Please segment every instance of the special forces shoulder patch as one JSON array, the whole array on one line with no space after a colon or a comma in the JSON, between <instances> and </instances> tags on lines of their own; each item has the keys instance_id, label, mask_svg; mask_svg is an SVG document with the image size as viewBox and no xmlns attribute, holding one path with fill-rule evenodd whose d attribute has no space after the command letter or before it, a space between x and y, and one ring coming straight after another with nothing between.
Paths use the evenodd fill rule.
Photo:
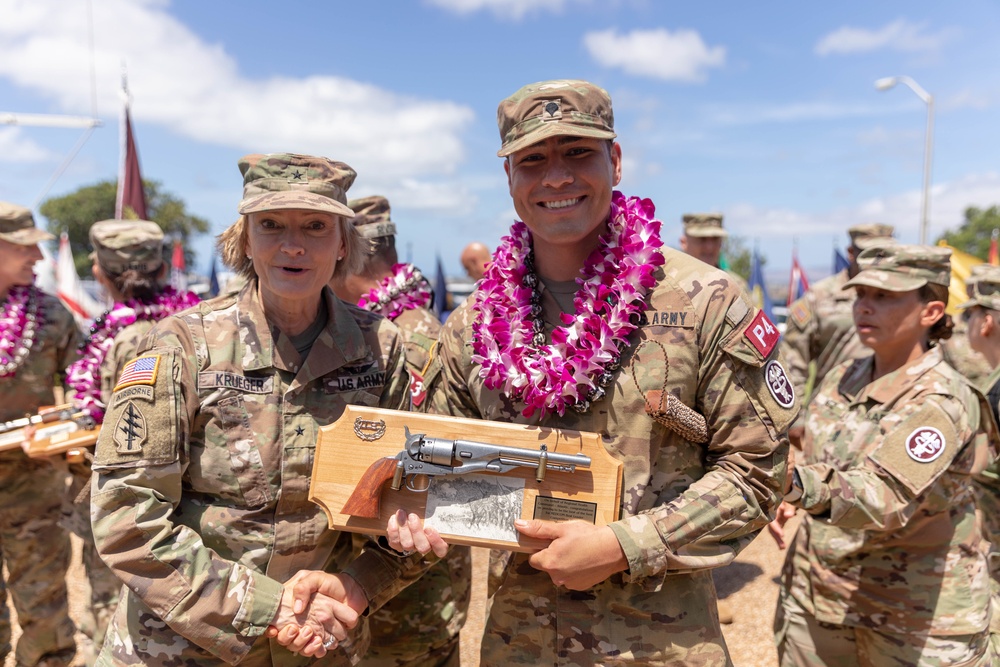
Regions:
<instances>
[{"instance_id":1,"label":"special forces shoulder patch","mask_svg":"<svg viewBox=\"0 0 1000 667\"><path fill-rule=\"evenodd\" d=\"M883 441L869 454L869 459L885 470L915 494L921 493L948 467L960 448L957 430L944 410L935 403L928 402L920 411L888 429Z\"/></svg>"},{"instance_id":2,"label":"special forces shoulder patch","mask_svg":"<svg viewBox=\"0 0 1000 667\"><path fill-rule=\"evenodd\" d=\"M147 437L146 419L133 401L129 401L120 413L114 428L114 439L117 453L125 455L135 455L140 453Z\"/></svg>"},{"instance_id":3,"label":"special forces shoulder patch","mask_svg":"<svg viewBox=\"0 0 1000 667\"><path fill-rule=\"evenodd\" d=\"M795 399L794 389L781 363L777 360L771 360L764 366L765 378L768 389L775 401L783 408L790 408L794 405Z\"/></svg>"}]
</instances>

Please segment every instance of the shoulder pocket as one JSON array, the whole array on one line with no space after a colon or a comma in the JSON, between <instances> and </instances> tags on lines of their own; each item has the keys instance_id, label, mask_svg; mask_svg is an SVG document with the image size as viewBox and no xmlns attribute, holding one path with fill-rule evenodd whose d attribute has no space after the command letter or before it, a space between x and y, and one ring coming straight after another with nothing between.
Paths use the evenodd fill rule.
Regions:
<instances>
[{"instance_id":1,"label":"shoulder pocket","mask_svg":"<svg viewBox=\"0 0 1000 667\"><path fill-rule=\"evenodd\" d=\"M917 496L928 488L949 466L962 448L957 431L951 419L940 406L929 402L919 413L909 416L893 428L870 454L868 458L895 478Z\"/></svg>"}]
</instances>

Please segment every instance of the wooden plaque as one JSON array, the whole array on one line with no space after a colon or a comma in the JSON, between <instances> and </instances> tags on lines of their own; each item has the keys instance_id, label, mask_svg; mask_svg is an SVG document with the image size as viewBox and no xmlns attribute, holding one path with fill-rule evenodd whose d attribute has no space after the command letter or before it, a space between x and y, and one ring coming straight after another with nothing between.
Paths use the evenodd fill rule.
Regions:
<instances>
[{"instance_id":1,"label":"wooden plaque","mask_svg":"<svg viewBox=\"0 0 1000 667\"><path fill-rule=\"evenodd\" d=\"M602 525L618 520L623 466L606 451L601 436L595 433L431 415L349 405L337 422L320 428L311 480L309 499L323 508L333 529L370 534L385 534L388 518L399 509L418 514L429 525L434 526L449 543L531 552L545 548L547 541L523 537L513 527L514 518L560 520L579 519ZM379 492L380 505L377 519L346 514L343 509L371 464L390 465L382 459L391 459L405 449L407 427L410 433L448 440L464 440L538 452L544 443L549 453L589 456L590 468L577 467L575 472L548 470L542 483L536 481L536 468L525 467L502 473L481 473L409 478L418 481L415 488L424 488L426 479L431 480L425 491L411 491L405 484L396 492L387 481Z\"/></svg>"}]
</instances>

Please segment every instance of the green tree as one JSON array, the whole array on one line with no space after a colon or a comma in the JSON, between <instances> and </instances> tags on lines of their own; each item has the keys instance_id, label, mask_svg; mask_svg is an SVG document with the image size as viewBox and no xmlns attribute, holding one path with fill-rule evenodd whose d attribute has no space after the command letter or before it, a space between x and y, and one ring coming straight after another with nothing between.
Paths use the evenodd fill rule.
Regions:
<instances>
[{"instance_id":1,"label":"green tree","mask_svg":"<svg viewBox=\"0 0 1000 667\"><path fill-rule=\"evenodd\" d=\"M1000 206L995 205L985 209L981 209L974 207L968 207L964 213L964 220L957 230L944 233L939 240L944 240L947 244L984 260L987 260L991 236L994 229L1000 229Z\"/></svg>"},{"instance_id":2,"label":"green tree","mask_svg":"<svg viewBox=\"0 0 1000 667\"><path fill-rule=\"evenodd\" d=\"M752 268L752 251L748 248L742 238L730 235L724 241L722 251L722 255L725 260L725 265L728 270L742 277L745 281L749 281ZM762 268L766 263L766 259L761 257Z\"/></svg>"},{"instance_id":3,"label":"green tree","mask_svg":"<svg viewBox=\"0 0 1000 667\"><path fill-rule=\"evenodd\" d=\"M49 199L42 203L38 210L49 220L48 230L57 235L67 232L77 271L82 275L89 276L91 267L89 233L90 226L97 221L114 218L117 187L117 181L103 181L96 184L83 187L70 194ZM174 238L179 237L185 250L185 262L188 267L193 261L190 239L197 234L206 233L209 229L209 221L187 212L185 203L177 197L163 190L159 182L143 179L148 216L164 230L166 246L164 256L169 259L171 255L170 246Z\"/></svg>"}]
</instances>

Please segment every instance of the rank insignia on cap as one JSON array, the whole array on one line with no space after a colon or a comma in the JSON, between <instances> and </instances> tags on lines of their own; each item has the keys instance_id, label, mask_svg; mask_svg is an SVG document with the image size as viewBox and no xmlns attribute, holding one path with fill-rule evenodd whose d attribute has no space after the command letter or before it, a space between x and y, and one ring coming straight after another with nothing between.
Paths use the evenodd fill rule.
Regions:
<instances>
[{"instance_id":1,"label":"rank insignia on cap","mask_svg":"<svg viewBox=\"0 0 1000 667\"><path fill-rule=\"evenodd\" d=\"M772 360L765 365L765 377L768 388L772 396L779 405L784 408L790 408L794 403L795 396L794 389L790 382L784 369L778 361Z\"/></svg>"},{"instance_id":2,"label":"rank insignia on cap","mask_svg":"<svg viewBox=\"0 0 1000 667\"><path fill-rule=\"evenodd\" d=\"M127 363L123 369L114 390L117 391L122 388L134 385L154 385L158 369L160 359L160 355L152 355L139 357Z\"/></svg>"},{"instance_id":3,"label":"rank insignia on cap","mask_svg":"<svg viewBox=\"0 0 1000 667\"><path fill-rule=\"evenodd\" d=\"M116 449L119 454L137 454L141 453L143 445L147 438L146 419L131 400L120 414L116 424L113 438L116 445Z\"/></svg>"},{"instance_id":4,"label":"rank insignia on cap","mask_svg":"<svg viewBox=\"0 0 1000 667\"><path fill-rule=\"evenodd\" d=\"M550 121L559 120L562 118L561 107L561 100L549 100L544 104L541 116L543 121Z\"/></svg>"},{"instance_id":5,"label":"rank insignia on cap","mask_svg":"<svg viewBox=\"0 0 1000 667\"><path fill-rule=\"evenodd\" d=\"M914 460L920 463L929 463L938 458L945 451L946 440L941 431L934 427L924 426L913 431L906 439L905 446L907 454Z\"/></svg>"}]
</instances>

